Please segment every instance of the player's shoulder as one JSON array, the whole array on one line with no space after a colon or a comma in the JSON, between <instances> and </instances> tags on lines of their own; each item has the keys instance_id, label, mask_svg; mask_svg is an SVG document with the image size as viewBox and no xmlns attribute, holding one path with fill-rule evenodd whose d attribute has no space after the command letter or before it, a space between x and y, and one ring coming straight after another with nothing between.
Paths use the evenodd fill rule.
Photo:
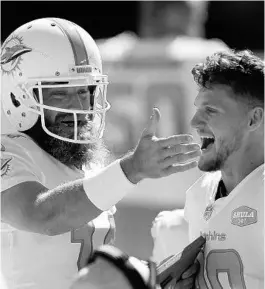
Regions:
<instances>
[{"instance_id":1,"label":"player's shoulder","mask_svg":"<svg viewBox=\"0 0 265 289\"><path fill-rule=\"evenodd\" d=\"M182 209L175 209L177 210L167 211L161 211L155 218L152 223L151 233L153 237L154 237L164 232L170 231L187 225L186 221L184 217L184 210Z\"/></svg>"},{"instance_id":2,"label":"player's shoulder","mask_svg":"<svg viewBox=\"0 0 265 289\"><path fill-rule=\"evenodd\" d=\"M186 193L187 197L192 196L195 198L204 196L210 194L216 189L221 178L221 172L219 171L215 171L217 172L206 173L201 176L187 191Z\"/></svg>"},{"instance_id":3,"label":"player's shoulder","mask_svg":"<svg viewBox=\"0 0 265 289\"><path fill-rule=\"evenodd\" d=\"M6 134L2 134L1 137L1 152L7 154L11 154L14 156L21 156L34 157L43 153L42 149L34 142L32 138L31 138L25 134L17 132L18 133Z\"/></svg>"},{"instance_id":4,"label":"player's shoulder","mask_svg":"<svg viewBox=\"0 0 265 289\"><path fill-rule=\"evenodd\" d=\"M1 144L7 146L7 149L12 149L12 147L19 147L27 149L31 149L36 147L39 148L38 146L30 137L23 133L17 132L18 133L6 134L1 134Z\"/></svg>"},{"instance_id":5,"label":"player's shoulder","mask_svg":"<svg viewBox=\"0 0 265 289\"><path fill-rule=\"evenodd\" d=\"M264 184L265 176L264 164L262 164L253 171L252 174L255 180L256 178Z\"/></svg>"},{"instance_id":6,"label":"player's shoulder","mask_svg":"<svg viewBox=\"0 0 265 289\"><path fill-rule=\"evenodd\" d=\"M239 185L241 190L246 190L246 192L250 190L252 191L252 194L261 195L263 198L264 196L264 185L265 175L264 168L264 164L262 164L249 174L242 182L243 183Z\"/></svg>"},{"instance_id":7,"label":"player's shoulder","mask_svg":"<svg viewBox=\"0 0 265 289\"><path fill-rule=\"evenodd\" d=\"M38 162L39 163L45 159L44 152L30 137L25 134L21 133L14 133L12 134L1 134L1 159L8 160L12 160L12 162L17 164L14 166L19 166L19 164L28 167L33 167L35 171L38 166Z\"/></svg>"}]
</instances>

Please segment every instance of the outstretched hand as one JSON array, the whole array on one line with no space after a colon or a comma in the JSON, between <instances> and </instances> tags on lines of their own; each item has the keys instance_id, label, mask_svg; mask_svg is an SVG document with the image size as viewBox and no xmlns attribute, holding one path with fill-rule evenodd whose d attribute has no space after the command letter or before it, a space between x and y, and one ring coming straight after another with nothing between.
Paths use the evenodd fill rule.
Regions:
<instances>
[{"instance_id":1,"label":"outstretched hand","mask_svg":"<svg viewBox=\"0 0 265 289\"><path fill-rule=\"evenodd\" d=\"M157 108L153 108L153 113L146 127L143 131L140 139L133 153L121 160L121 166L128 179L133 183L137 183L146 178L159 178L168 176L174 173L181 172L191 169L197 166L197 159L201 154L200 145L192 142L193 140L192 135L187 134L175 135L165 138L156 138L156 133L159 121L161 116L159 111Z\"/></svg>"}]
</instances>

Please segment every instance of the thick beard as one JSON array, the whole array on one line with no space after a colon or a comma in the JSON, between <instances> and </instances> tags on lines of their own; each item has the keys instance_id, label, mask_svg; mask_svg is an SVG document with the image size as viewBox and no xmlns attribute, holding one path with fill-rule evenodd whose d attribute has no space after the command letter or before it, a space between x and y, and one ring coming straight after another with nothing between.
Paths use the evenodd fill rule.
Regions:
<instances>
[{"instance_id":1,"label":"thick beard","mask_svg":"<svg viewBox=\"0 0 265 289\"><path fill-rule=\"evenodd\" d=\"M229 157L230 156L240 148L243 137L243 136L240 130L239 129L229 144L225 143L225 141L224 140L220 142L220 149L219 149L215 158L208 161L207 160L203 161L204 160L200 161L199 160L198 167L201 171L208 172L213 172L224 169L226 164L226 163Z\"/></svg>"},{"instance_id":2,"label":"thick beard","mask_svg":"<svg viewBox=\"0 0 265 289\"><path fill-rule=\"evenodd\" d=\"M59 161L69 167L75 167L81 170L84 165L88 170L92 165L100 166L104 166L109 163L110 156L109 152L105 146L102 139L95 139L92 143L86 144L78 144L65 141L53 137L48 134L43 130L40 118L39 118L36 124L30 129L24 132L26 134L32 138L41 148ZM70 137L65 133L64 133L61 127L57 125L52 125L47 122L46 121L47 129L52 132L63 137ZM82 132L82 139L90 139L90 135L83 127Z\"/></svg>"}]
</instances>

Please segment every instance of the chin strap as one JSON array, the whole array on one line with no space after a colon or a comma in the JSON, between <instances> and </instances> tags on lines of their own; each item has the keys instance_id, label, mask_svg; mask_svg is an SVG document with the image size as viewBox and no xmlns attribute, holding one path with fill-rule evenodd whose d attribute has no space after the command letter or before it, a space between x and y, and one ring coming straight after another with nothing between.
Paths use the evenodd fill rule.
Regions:
<instances>
[{"instance_id":1,"label":"chin strap","mask_svg":"<svg viewBox=\"0 0 265 289\"><path fill-rule=\"evenodd\" d=\"M129 281L133 288L134 289L153 289L157 288L156 285L156 264L151 261L147 261L147 265L150 271L150 275L147 285L141 275L135 268L131 263L129 259L129 256L117 248L113 246L107 245L103 245L93 252L92 256L87 265L94 263L97 258L100 257L110 262L118 268L126 277Z\"/></svg>"}]
</instances>

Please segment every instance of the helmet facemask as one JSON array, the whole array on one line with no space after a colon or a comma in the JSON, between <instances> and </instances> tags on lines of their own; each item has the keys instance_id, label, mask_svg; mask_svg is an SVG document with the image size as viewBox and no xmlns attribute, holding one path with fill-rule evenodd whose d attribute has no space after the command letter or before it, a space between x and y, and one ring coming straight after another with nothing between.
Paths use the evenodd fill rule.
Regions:
<instances>
[{"instance_id":1,"label":"helmet facemask","mask_svg":"<svg viewBox=\"0 0 265 289\"><path fill-rule=\"evenodd\" d=\"M101 138L103 134L105 123L105 113L110 108L110 104L106 101L106 91L107 85L106 76L94 76L92 82L90 77L81 77L69 80L65 79L60 79L60 81L53 79L48 79L35 81L31 80L31 85L23 88L28 93L34 95L37 107L29 109L36 111L40 114L42 127L45 132L51 136L64 141L81 144L92 143ZM77 90L78 94L69 95L66 93L68 88ZM47 97L47 91L51 91L51 98ZM48 116L54 116L53 120ZM74 102L74 108L72 104ZM79 96L79 91L81 92Z\"/></svg>"}]
</instances>

